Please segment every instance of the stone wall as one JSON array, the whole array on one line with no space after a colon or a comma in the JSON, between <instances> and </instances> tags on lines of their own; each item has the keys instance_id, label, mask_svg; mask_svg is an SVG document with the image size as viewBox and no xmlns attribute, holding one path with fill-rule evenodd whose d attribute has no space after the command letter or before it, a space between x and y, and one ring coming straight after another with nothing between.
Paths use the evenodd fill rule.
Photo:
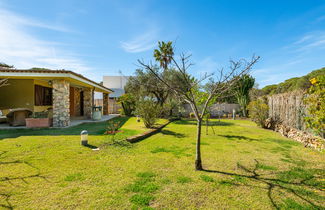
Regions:
<instances>
[{"instance_id":1,"label":"stone wall","mask_svg":"<svg viewBox=\"0 0 325 210\"><path fill-rule=\"evenodd\" d=\"M240 108L239 104L231 104L223 103L221 104L214 104L209 107L208 108L209 112L211 113L211 117L219 117L219 115L222 116L225 114L232 114L234 108L237 112L238 110L239 112ZM193 112L189 104L184 104L183 107L184 108L182 111L182 116L187 117L188 117L191 112Z\"/></svg>"},{"instance_id":2,"label":"stone wall","mask_svg":"<svg viewBox=\"0 0 325 210\"><path fill-rule=\"evenodd\" d=\"M325 149L325 140L318 136L316 136L312 134L305 131L299 130L297 129L272 120L271 118L270 118L266 120L266 127L280 133L282 135L288 138L292 139L301 143L306 147L310 147L321 151Z\"/></svg>"},{"instance_id":3,"label":"stone wall","mask_svg":"<svg viewBox=\"0 0 325 210\"><path fill-rule=\"evenodd\" d=\"M89 88L86 89L85 88L83 92L84 96L84 115L87 119L91 119L92 117L93 98L93 90Z\"/></svg>"},{"instance_id":4,"label":"stone wall","mask_svg":"<svg viewBox=\"0 0 325 210\"><path fill-rule=\"evenodd\" d=\"M70 107L69 98L70 84L68 81L62 80L54 80L52 81L53 89L53 118L53 126L56 127L65 127L70 125Z\"/></svg>"}]
</instances>

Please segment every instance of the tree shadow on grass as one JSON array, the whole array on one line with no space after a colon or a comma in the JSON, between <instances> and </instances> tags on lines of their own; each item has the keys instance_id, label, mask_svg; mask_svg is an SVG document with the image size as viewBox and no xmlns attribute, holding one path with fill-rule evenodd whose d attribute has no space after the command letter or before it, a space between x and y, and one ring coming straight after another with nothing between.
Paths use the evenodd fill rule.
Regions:
<instances>
[{"instance_id":1,"label":"tree shadow on grass","mask_svg":"<svg viewBox=\"0 0 325 210\"><path fill-rule=\"evenodd\" d=\"M187 153L189 149L190 148L183 148L176 146L173 146L169 147L156 147L155 149L151 150L151 153L169 153L174 155L175 157L179 158L183 156L187 157L192 156L191 154Z\"/></svg>"},{"instance_id":2,"label":"tree shadow on grass","mask_svg":"<svg viewBox=\"0 0 325 210\"><path fill-rule=\"evenodd\" d=\"M230 126L235 124L231 122L217 121L213 121L209 120L209 126ZM195 120L190 119L188 120L179 120L172 123L183 125L197 125L197 121ZM206 123L204 120L202 123L202 126L205 126L206 124Z\"/></svg>"},{"instance_id":3,"label":"tree shadow on grass","mask_svg":"<svg viewBox=\"0 0 325 210\"><path fill-rule=\"evenodd\" d=\"M20 181L26 184L29 184L28 180L30 179L37 178L43 179L48 182L47 178L40 173L40 169L34 166L30 163L26 161L17 160L9 161L2 161L3 157L7 152L8 151L2 151L4 152L0 152L0 165L5 165L6 167L10 167L13 165L25 165L32 169L33 170L37 172L29 175L15 176L0 176L0 183L4 184L5 185L7 183L11 185L15 186L15 181ZM0 204L0 208L1 207L9 209L13 209L15 207L11 204L10 200L10 196L11 198L12 194L2 192L0 193L0 197L4 198L4 200L5 204Z\"/></svg>"},{"instance_id":4,"label":"tree shadow on grass","mask_svg":"<svg viewBox=\"0 0 325 210\"><path fill-rule=\"evenodd\" d=\"M244 136L238 135L219 135L219 136L227 138L229 140L234 140L238 141L238 140L253 141L258 141L258 139L256 139Z\"/></svg>"},{"instance_id":5,"label":"tree shadow on grass","mask_svg":"<svg viewBox=\"0 0 325 210\"><path fill-rule=\"evenodd\" d=\"M9 194L4 193L0 193L0 198L3 197L5 202L5 204L0 204L0 207L7 209L12 209L14 208L10 201L10 199L11 195Z\"/></svg>"},{"instance_id":6,"label":"tree shadow on grass","mask_svg":"<svg viewBox=\"0 0 325 210\"><path fill-rule=\"evenodd\" d=\"M284 171L267 173L262 174L260 170L261 169L269 170L261 164L255 159L255 166L251 169L237 162L237 167L246 173L242 174L229 172L214 170L202 170L209 173L214 173L226 175L239 179L246 179L251 181L255 184L259 184L257 186L239 182L225 181L225 185L246 186L265 189L268 197L272 206L277 209L284 208L300 207L303 208L323 209L324 207L315 203L325 199L325 197L317 193L322 191L323 182L317 180L325 177L325 169L316 169L294 168L288 171ZM273 195L281 191L287 193L288 198L281 201L277 200L279 198ZM266 185L266 187L260 187L261 183ZM300 201L298 204L293 198ZM284 198L283 194L280 198ZM308 206L303 205L308 203ZM271 170L276 170L272 169L268 168Z\"/></svg>"},{"instance_id":7,"label":"tree shadow on grass","mask_svg":"<svg viewBox=\"0 0 325 210\"><path fill-rule=\"evenodd\" d=\"M160 132L164 135L170 135L177 138L182 138L186 137L186 135L181 133L179 133L166 129L164 129Z\"/></svg>"}]
</instances>

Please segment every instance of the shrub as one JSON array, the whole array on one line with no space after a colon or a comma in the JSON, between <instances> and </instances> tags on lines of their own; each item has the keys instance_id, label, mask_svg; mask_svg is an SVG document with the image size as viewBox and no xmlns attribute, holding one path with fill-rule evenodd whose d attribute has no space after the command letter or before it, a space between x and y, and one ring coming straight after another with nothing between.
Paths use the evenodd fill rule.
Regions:
<instances>
[{"instance_id":1,"label":"shrub","mask_svg":"<svg viewBox=\"0 0 325 210\"><path fill-rule=\"evenodd\" d=\"M267 104L262 99L258 99L249 103L248 107L249 113L249 115L254 122L258 125L264 128L265 126L265 121L268 117L268 110L269 108Z\"/></svg>"},{"instance_id":2,"label":"shrub","mask_svg":"<svg viewBox=\"0 0 325 210\"><path fill-rule=\"evenodd\" d=\"M123 110L120 110L120 112L122 115L131 116L134 110L135 104L135 100L133 95L126 93L127 94L123 94L120 98L119 96L118 102L122 105Z\"/></svg>"},{"instance_id":3,"label":"shrub","mask_svg":"<svg viewBox=\"0 0 325 210\"><path fill-rule=\"evenodd\" d=\"M322 137L324 137L325 129L325 75L321 76L319 76L310 80L312 86L309 88L307 97L305 98L304 102L307 106L307 112L308 116L304 119L306 123L307 127L311 128L314 132Z\"/></svg>"},{"instance_id":4,"label":"shrub","mask_svg":"<svg viewBox=\"0 0 325 210\"><path fill-rule=\"evenodd\" d=\"M136 107L136 111L137 115L141 116L142 119L146 128L152 128L156 122L158 117L160 113L160 108L153 100L149 99L144 99L146 100L141 100L137 102Z\"/></svg>"}]
</instances>

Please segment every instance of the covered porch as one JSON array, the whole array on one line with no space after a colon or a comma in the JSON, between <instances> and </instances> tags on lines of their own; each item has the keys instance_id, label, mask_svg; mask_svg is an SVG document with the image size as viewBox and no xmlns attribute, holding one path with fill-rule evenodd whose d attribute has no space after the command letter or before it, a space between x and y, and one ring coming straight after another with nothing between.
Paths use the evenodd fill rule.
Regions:
<instances>
[{"instance_id":1,"label":"covered porch","mask_svg":"<svg viewBox=\"0 0 325 210\"><path fill-rule=\"evenodd\" d=\"M46 114L50 122L52 127L67 127L88 121L92 121L93 117L94 103L94 92L101 92L103 95L103 106L101 112L102 116L102 120L106 120L110 118L108 115L108 96L111 91L97 83L85 78L82 76L69 71L54 71L50 70L33 72L34 71L18 70L11 70L9 75L5 77L0 70L0 78L4 78L8 78L8 85L1 88L0 95L0 109L2 113L2 118L18 109L25 109L29 114L25 116L26 118L31 117L39 113ZM9 123L0 123L0 128L8 127ZM19 124L15 124L21 126L26 126L22 119ZM8 74L10 72L4 72Z\"/></svg>"},{"instance_id":2,"label":"covered porch","mask_svg":"<svg viewBox=\"0 0 325 210\"><path fill-rule=\"evenodd\" d=\"M103 115L101 119L96 121L95 121L91 119L86 119L78 117L72 117L70 120L70 125L62 128L67 128L75 126L86 123L91 123L104 122L116 117L120 115L117 114L111 114L107 115ZM5 130L10 129L31 129L25 126L18 126L20 127L11 126L7 123L0 123L0 130L3 129Z\"/></svg>"}]
</instances>

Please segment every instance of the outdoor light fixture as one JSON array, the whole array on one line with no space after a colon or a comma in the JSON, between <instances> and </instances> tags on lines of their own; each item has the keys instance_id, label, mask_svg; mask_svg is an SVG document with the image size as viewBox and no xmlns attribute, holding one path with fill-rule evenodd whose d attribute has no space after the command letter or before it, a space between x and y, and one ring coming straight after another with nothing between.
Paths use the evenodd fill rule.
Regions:
<instances>
[{"instance_id":1,"label":"outdoor light fixture","mask_svg":"<svg viewBox=\"0 0 325 210\"><path fill-rule=\"evenodd\" d=\"M82 130L80 136L81 134L81 145L85 146L88 145L88 131L86 130Z\"/></svg>"},{"instance_id":2,"label":"outdoor light fixture","mask_svg":"<svg viewBox=\"0 0 325 210\"><path fill-rule=\"evenodd\" d=\"M48 83L51 87L52 85L52 81L50 80L49 79Z\"/></svg>"},{"instance_id":3,"label":"outdoor light fixture","mask_svg":"<svg viewBox=\"0 0 325 210\"><path fill-rule=\"evenodd\" d=\"M235 120L235 115L236 111L237 110L233 109L233 120Z\"/></svg>"}]
</instances>

